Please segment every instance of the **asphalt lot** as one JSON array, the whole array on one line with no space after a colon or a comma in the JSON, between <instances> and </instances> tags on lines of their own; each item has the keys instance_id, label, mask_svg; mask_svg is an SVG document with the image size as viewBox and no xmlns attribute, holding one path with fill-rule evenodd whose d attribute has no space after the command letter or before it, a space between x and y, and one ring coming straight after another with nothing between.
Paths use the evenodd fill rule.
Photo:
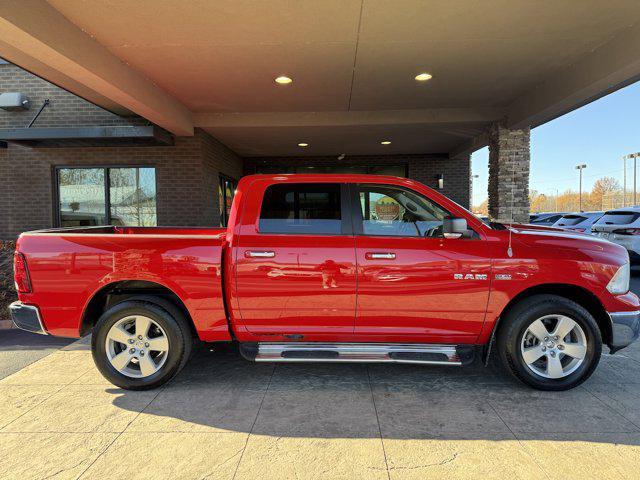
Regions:
<instances>
[{"instance_id":1,"label":"asphalt lot","mask_svg":"<svg viewBox=\"0 0 640 480\"><path fill-rule=\"evenodd\" d=\"M640 343L613 356L605 354L593 378L570 392L538 392L522 386L494 365L461 368L363 364L256 364L243 361L231 347L199 348L183 372L164 388L147 392L122 391L105 382L94 368L86 340L68 345L0 380L0 479L86 478L97 479L128 475L136 478L236 479L253 478L402 479L447 478L534 479L638 478L640 455ZM633 287L640 292L640 275L634 276Z\"/></svg>"},{"instance_id":2,"label":"asphalt lot","mask_svg":"<svg viewBox=\"0 0 640 480\"><path fill-rule=\"evenodd\" d=\"M1 379L18 371L36 361L48 355L73 342L75 339L66 339L34 334L16 329L0 329L0 379Z\"/></svg>"}]
</instances>

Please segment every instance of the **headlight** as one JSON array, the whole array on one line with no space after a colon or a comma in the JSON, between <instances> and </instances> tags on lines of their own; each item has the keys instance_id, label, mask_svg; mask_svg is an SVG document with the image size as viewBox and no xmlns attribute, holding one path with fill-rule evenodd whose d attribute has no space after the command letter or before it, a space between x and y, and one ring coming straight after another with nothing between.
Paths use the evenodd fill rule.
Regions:
<instances>
[{"instance_id":1,"label":"headlight","mask_svg":"<svg viewBox=\"0 0 640 480\"><path fill-rule=\"evenodd\" d=\"M626 263L622 265L611 279L606 288L610 293L615 294L623 294L629 291L630 271L630 264Z\"/></svg>"}]
</instances>

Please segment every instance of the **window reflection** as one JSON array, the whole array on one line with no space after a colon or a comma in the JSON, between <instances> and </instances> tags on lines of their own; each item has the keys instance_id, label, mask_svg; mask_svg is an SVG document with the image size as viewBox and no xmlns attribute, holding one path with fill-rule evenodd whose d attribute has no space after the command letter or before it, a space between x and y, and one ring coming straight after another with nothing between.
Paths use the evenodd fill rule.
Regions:
<instances>
[{"instance_id":1,"label":"window reflection","mask_svg":"<svg viewBox=\"0 0 640 480\"><path fill-rule=\"evenodd\" d=\"M154 168L113 168L109 170L111 224L116 225L143 226L157 226L156 201L156 181Z\"/></svg>"},{"instance_id":2,"label":"window reflection","mask_svg":"<svg viewBox=\"0 0 640 480\"><path fill-rule=\"evenodd\" d=\"M104 169L60 169L58 173L59 191L59 212L60 224L64 227L105 225L107 223L105 211L105 174Z\"/></svg>"},{"instance_id":3,"label":"window reflection","mask_svg":"<svg viewBox=\"0 0 640 480\"><path fill-rule=\"evenodd\" d=\"M62 227L110 225L144 226L157 226L156 199L156 185L155 168L127 167L129 168L62 168L57 171L59 205L58 203L59 223Z\"/></svg>"}]
</instances>

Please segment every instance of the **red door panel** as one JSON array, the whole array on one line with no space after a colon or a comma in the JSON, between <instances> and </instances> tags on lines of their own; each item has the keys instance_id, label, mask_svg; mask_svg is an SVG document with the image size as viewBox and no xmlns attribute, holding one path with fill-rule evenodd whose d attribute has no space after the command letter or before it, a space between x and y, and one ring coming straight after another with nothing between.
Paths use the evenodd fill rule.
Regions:
<instances>
[{"instance_id":1,"label":"red door panel","mask_svg":"<svg viewBox=\"0 0 640 480\"><path fill-rule=\"evenodd\" d=\"M489 290L490 266L485 241L469 239L448 239L357 236L356 240L358 269L358 304L355 333L361 335L379 335L395 341L440 342L473 341L479 334L484 320ZM380 258L381 254L385 254L392 258Z\"/></svg>"},{"instance_id":2,"label":"red door panel","mask_svg":"<svg viewBox=\"0 0 640 480\"><path fill-rule=\"evenodd\" d=\"M355 334L367 340L378 335L381 341L397 341L434 343L445 342L471 343L478 337L484 321L490 288L490 273L491 263L486 242L476 233L466 232L466 238L444 238L444 219L455 217L455 213L437 204L424 193L406 187L387 184L351 185L358 272L357 308Z\"/></svg>"},{"instance_id":3,"label":"red door panel","mask_svg":"<svg viewBox=\"0 0 640 480\"><path fill-rule=\"evenodd\" d=\"M239 305L244 325L251 333L288 334L328 334L332 333L351 334L354 328L356 279L354 237L328 236L321 237L309 236L260 235L242 239L242 246L238 249L237 272ZM274 254L268 257L251 257L251 252Z\"/></svg>"}]
</instances>

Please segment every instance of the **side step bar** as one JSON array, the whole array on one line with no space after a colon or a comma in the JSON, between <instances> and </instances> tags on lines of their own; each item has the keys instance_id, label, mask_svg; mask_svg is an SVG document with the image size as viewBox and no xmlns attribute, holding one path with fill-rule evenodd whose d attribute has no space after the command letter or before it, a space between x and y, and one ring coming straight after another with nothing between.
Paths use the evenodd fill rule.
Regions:
<instances>
[{"instance_id":1,"label":"side step bar","mask_svg":"<svg viewBox=\"0 0 640 480\"><path fill-rule=\"evenodd\" d=\"M240 343L240 352L247 360L259 362L374 362L443 365L459 366L472 363L475 357L475 345L411 344L353 343L308 343L296 342L278 343L262 342L260 343Z\"/></svg>"}]
</instances>

